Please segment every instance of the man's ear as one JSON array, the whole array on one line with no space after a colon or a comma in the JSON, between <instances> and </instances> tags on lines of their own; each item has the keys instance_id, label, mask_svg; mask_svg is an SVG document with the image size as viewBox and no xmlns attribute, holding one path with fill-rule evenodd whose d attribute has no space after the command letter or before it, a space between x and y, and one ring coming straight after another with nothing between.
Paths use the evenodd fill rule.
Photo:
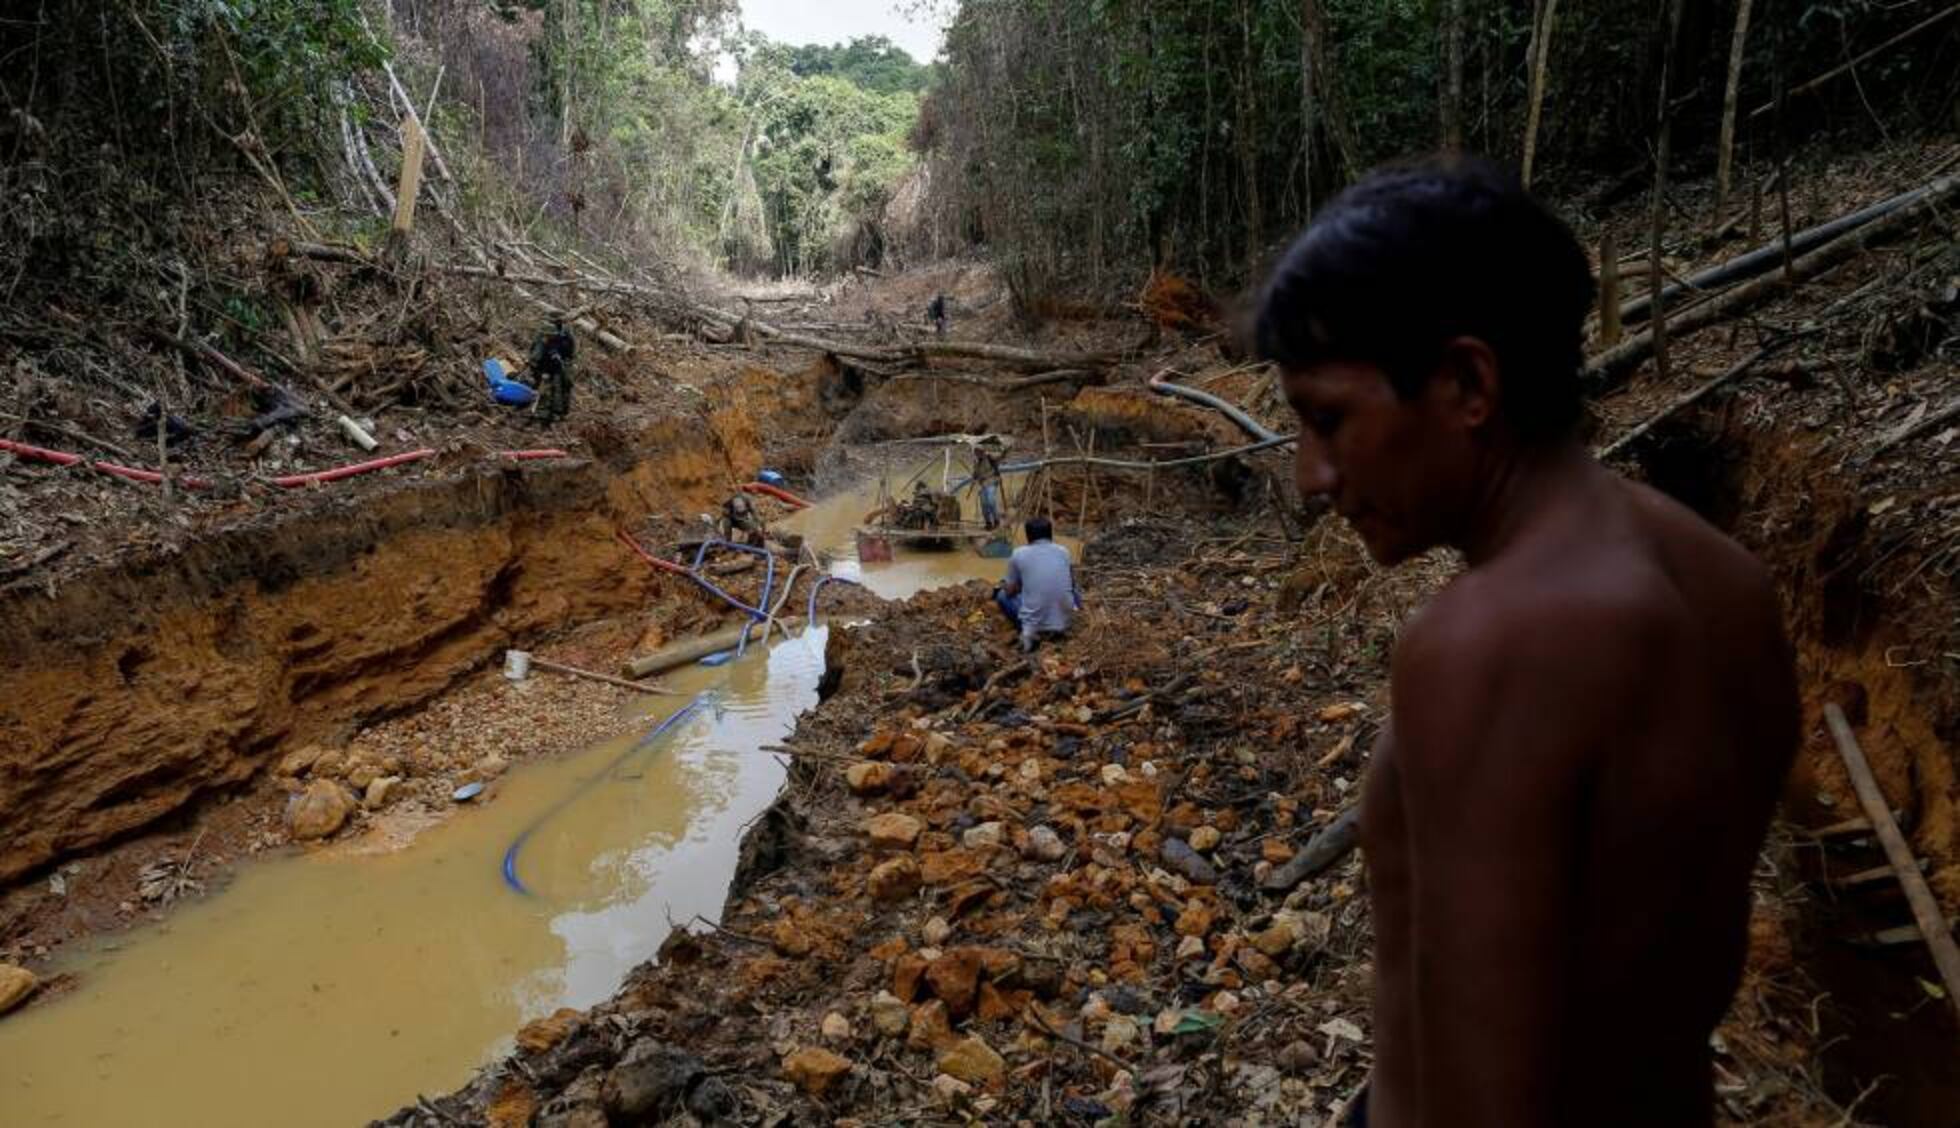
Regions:
<instances>
[{"instance_id":1,"label":"man's ear","mask_svg":"<svg viewBox=\"0 0 1960 1128\"><path fill-rule=\"evenodd\" d=\"M1456 401L1454 407L1462 421L1472 429L1481 429L1496 416L1502 392L1497 358L1488 343L1478 337L1462 336L1447 341L1443 346L1442 377L1451 382Z\"/></svg>"}]
</instances>

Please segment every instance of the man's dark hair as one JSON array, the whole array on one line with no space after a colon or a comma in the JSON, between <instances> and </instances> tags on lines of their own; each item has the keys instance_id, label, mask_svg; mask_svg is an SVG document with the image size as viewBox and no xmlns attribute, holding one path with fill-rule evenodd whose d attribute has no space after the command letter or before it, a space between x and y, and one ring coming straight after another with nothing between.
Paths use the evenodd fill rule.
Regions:
<instances>
[{"instance_id":1,"label":"man's dark hair","mask_svg":"<svg viewBox=\"0 0 1960 1128\"><path fill-rule=\"evenodd\" d=\"M1257 353L1284 368L1303 368L1333 359L1379 364L1400 396L1415 397L1430 379L1444 343L1460 335L1486 341L1499 360L1502 388L1501 411L1515 432L1527 441L1563 436L1579 418L1583 323L1596 293L1588 259L1567 226L1527 192L1512 174L1482 157L1438 156L1379 169L1334 198L1287 251L1261 296L1253 335Z\"/></svg>"},{"instance_id":2,"label":"man's dark hair","mask_svg":"<svg viewBox=\"0 0 1960 1128\"><path fill-rule=\"evenodd\" d=\"M1034 517L1027 520L1024 527L1027 541L1031 544L1041 540L1051 540L1053 535L1052 525L1049 519L1042 517Z\"/></svg>"}]
</instances>

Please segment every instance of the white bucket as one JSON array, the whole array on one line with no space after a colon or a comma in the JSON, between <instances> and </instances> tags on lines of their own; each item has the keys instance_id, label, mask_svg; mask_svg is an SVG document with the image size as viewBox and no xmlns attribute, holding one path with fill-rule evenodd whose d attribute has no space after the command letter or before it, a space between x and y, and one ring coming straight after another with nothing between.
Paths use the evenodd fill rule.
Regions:
<instances>
[{"instance_id":1,"label":"white bucket","mask_svg":"<svg viewBox=\"0 0 1960 1128\"><path fill-rule=\"evenodd\" d=\"M528 652L513 649L506 651L504 674L508 679L516 682L526 680L530 668L531 656Z\"/></svg>"}]
</instances>

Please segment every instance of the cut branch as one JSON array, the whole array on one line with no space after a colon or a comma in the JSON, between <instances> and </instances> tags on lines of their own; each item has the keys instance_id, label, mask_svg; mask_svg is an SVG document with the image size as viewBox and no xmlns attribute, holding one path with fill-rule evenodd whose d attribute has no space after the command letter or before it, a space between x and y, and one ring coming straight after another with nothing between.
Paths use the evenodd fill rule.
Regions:
<instances>
[{"instance_id":1,"label":"cut branch","mask_svg":"<svg viewBox=\"0 0 1960 1128\"><path fill-rule=\"evenodd\" d=\"M1933 215L1960 186L1960 179L1949 177L1939 182L1921 199L1854 230L1793 261L1789 273L1772 273L1671 315L1670 330L1683 335L1731 318L1862 252L1880 240L1907 229ZM1596 393L1619 385L1653 353L1653 335L1650 330L1592 357L1587 371Z\"/></svg>"}]
</instances>

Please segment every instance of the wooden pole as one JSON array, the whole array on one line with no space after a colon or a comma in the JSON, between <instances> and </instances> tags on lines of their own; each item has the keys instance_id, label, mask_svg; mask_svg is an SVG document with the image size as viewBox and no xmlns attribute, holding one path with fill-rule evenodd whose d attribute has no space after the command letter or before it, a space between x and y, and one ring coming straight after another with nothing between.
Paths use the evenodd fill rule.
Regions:
<instances>
[{"instance_id":1,"label":"wooden pole","mask_svg":"<svg viewBox=\"0 0 1960 1128\"><path fill-rule=\"evenodd\" d=\"M1616 239L1610 228L1603 233L1600 248L1600 345L1609 347L1619 343L1622 333L1619 268Z\"/></svg>"},{"instance_id":2,"label":"wooden pole","mask_svg":"<svg viewBox=\"0 0 1960 1128\"><path fill-rule=\"evenodd\" d=\"M535 668L591 680L645 694L666 694L674 692L661 687L645 685L632 681L534 657L530 661L530 665Z\"/></svg>"},{"instance_id":3,"label":"wooden pole","mask_svg":"<svg viewBox=\"0 0 1960 1128\"><path fill-rule=\"evenodd\" d=\"M397 194L397 205L393 222L394 231L405 236L412 230L422 174L422 168L425 149L425 135L417 119L410 117L404 120L402 128L403 140L403 160Z\"/></svg>"},{"instance_id":4,"label":"wooden pole","mask_svg":"<svg viewBox=\"0 0 1960 1128\"><path fill-rule=\"evenodd\" d=\"M1939 906L1918 867L1914 855L1899 830L1884 797L1842 710L1834 702L1823 707L1826 719L1863 808L1908 899L1913 915L1944 985L1948 1000L1960 1018L1960 954Z\"/></svg>"}]
</instances>

